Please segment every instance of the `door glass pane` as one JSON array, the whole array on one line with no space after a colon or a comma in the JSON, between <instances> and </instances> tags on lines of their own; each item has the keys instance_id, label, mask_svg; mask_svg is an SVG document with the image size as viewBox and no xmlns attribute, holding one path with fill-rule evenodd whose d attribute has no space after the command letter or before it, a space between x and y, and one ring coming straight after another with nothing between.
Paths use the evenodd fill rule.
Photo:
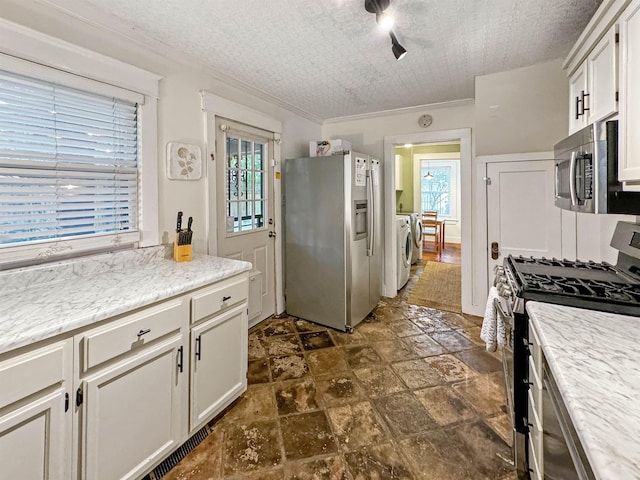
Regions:
<instances>
[{"instance_id":1,"label":"door glass pane","mask_svg":"<svg viewBox=\"0 0 640 480\"><path fill-rule=\"evenodd\" d=\"M255 199L263 199L264 197L263 182L263 174L261 171L257 171L256 173L255 171Z\"/></svg>"},{"instance_id":2,"label":"door glass pane","mask_svg":"<svg viewBox=\"0 0 640 480\"><path fill-rule=\"evenodd\" d=\"M227 160L227 168L238 168L238 139L227 135L226 147L227 155L226 154Z\"/></svg>"},{"instance_id":3,"label":"door glass pane","mask_svg":"<svg viewBox=\"0 0 640 480\"><path fill-rule=\"evenodd\" d=\"M236 202L229 203L227 220L226 227L226 231L229 233L239 232L238 213L238 203Z\"/></svg>"},{"instance_id":4,"label":"door glass pane","mask_svg":"<svg viewBox=\"0 0 640 480\"><path fill-rule=\"evenodd\" d=\"M248 171L246 172L247 176L247 184L246 188L247 192L247 199L251 200L252 199L254 198L253 182L254 172L252 171Z\"/></svg>"},{"instance_id":5,"label":"door glass pane","mask_svg":"<svg viewBox=\"0 0 640 480\"><path fill-rule=\"evenodd\" d=\"M252 141L242 140L241 143L241 147L240 168L244 169L249 168L252 163Z\"/></svg>"},{"instance_id":6,"label":"door glass pane","mask_svg":"<svg viewBox=\"0 0 640 480\"><path fill-rule=\"evenodd\" d=\"M227 134L226 147L226 170L228 215L230 219L227 225L227 233L247 232L252 230L265 228L264 213L266 209L266 186L262 184L265 180L266 170L264 158L266 154L266 143L257 142L253 140Z\"/></svg>"},{"instance_id":7,"label":"door glass pane","mask_svg":"<svg viewBox=\"0 0 640 480\"><path fill-rule=\"evenodd\" d=\"M227 175L227 200L238 200L238 194L239 196L238 187L238 172L237 168L232 170L228 170Z\"/></svg>"},{"instance_id":8,"label":"door glass pane","mask_svg":"<svg viewBox=\"0 0 640 480\"><path fill-rule=\"evenodd\" d=\"M264 145L259 143L255 143L254 146L254 167L257 171L262 169L262 164Z\"/></svg>"},{"instance_id":9,"label":"door glass pane","mask_svg":"<svg viewBox=\"0 0 640 480\"><path fill-rule=\"evenodd\" d=\"M264 226L264 217L263 213L264 209L264 202L260 201L256 202L255 203L255 219L254 228L260 228Z\"/></svg>"}]
</instances>

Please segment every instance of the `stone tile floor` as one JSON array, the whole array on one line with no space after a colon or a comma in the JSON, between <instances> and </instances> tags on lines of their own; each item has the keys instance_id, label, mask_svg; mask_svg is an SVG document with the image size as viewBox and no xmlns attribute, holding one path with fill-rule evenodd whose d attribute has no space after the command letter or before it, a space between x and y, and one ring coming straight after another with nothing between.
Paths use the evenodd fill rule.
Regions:
<instances>
[{"instance_id":1,"label":"stone tile floor","mask_svg":"<svg viewBox=\"0 0 640 480\"><path fill-rule=\"evenodd\" d=\"M410 282L392 299L384 298L375 310L375 316L360 323L351 334L341 333L292 317L266 320L249 332L248 390L212 424L212 433L163 478L172 480L237 479L312 479L325 480L414 479L453 480L472 479L509 480L517 478L510 464L509 429L501 363L497 356L486 352L479 337L481 319L408 304L406 300L422 269L423 263L413 267Z\"/></svg>"}]
</instances>

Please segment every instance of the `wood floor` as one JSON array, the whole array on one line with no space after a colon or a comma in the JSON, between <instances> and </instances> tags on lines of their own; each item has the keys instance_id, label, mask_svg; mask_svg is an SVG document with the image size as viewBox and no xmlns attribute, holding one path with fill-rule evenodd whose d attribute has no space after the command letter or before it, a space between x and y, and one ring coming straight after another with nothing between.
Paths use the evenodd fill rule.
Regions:
<instances>
[{"instance_id":1,"label":"wood floor","mask_svg":"<svg viewBox=\"0 0 640 480\"><path fill-rule=\"evenodd\" d=\"M441 252L435 252L432 245L427 245L423 247L422 258L425 261L431 261L457 264L461 264L461 244L445 243L445 245Z\"/></svg>"}]
</instances>

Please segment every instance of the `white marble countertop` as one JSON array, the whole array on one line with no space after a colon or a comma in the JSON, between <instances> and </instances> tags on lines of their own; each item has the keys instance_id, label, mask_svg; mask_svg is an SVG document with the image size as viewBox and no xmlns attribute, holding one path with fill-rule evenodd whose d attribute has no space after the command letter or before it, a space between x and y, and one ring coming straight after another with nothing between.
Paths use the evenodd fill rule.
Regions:
<instances>
[{"instance_id":1,"label":"white marble countertop","mask_svg":"<svg viewBox=\"0 0 640 480\"><path fill-rule=\"evenodd\" d=\"M540 338L545 356L596 478L604 480L640 478L640 443L638 437L640 430L640 323L640 318L528 301L527 309L534 327Z\"/></svg>"},{"instance_id":2,"label":"white marble countertop","mask_svg":"<svg viewBox=\"0 0 640 480\"><path fill-rule=\"evenodd\" d=\"M87 259L12 271L0 272L0 353L81 328L91 324L233 276L252 269L251 263L217 257L194 254L192 261L179 263L164 257L164 247L155 247L142 254L129 252L105 254L94 257L98 260Z\"/></svg>"}]
</instances>

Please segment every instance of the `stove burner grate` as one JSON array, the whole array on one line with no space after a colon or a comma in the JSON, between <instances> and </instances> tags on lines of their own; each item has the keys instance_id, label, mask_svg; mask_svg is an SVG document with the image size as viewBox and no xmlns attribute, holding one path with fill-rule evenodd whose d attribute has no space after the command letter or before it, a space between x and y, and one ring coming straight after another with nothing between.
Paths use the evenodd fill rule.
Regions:
<instances>
[{"instance_id":1,"label":"stove burner grate","mask_svg":"<svg viewBox=\"0 0 640 480\"><path fill-rule=\"evenodd\" d=\"M518 256L520 257L511 257L516 264L523 264L570 268L595 270L602 271L615 272L615 269L609 264L605 262L599 263L592 261L588 261L586 262L577 260L575 261L564 259L561 260L554 257L555 258L548 259L544 257L540 258Z\"/></svg>"},{"instance_id":2,"label":"stove burner grate","mask_svg":"<svg viewBox=\"0 0 640 480\"><path fill-rule=\"evenodd\" d=\"M560 294L590 299L602 299L606 301L622 302L628 304L640 304L640 285L634 284L603 281L538 274L525 273L519 272L519 278L523 281L522 290L530 292L540 292L552 294Z\"/></svg>"}]
</instances>

